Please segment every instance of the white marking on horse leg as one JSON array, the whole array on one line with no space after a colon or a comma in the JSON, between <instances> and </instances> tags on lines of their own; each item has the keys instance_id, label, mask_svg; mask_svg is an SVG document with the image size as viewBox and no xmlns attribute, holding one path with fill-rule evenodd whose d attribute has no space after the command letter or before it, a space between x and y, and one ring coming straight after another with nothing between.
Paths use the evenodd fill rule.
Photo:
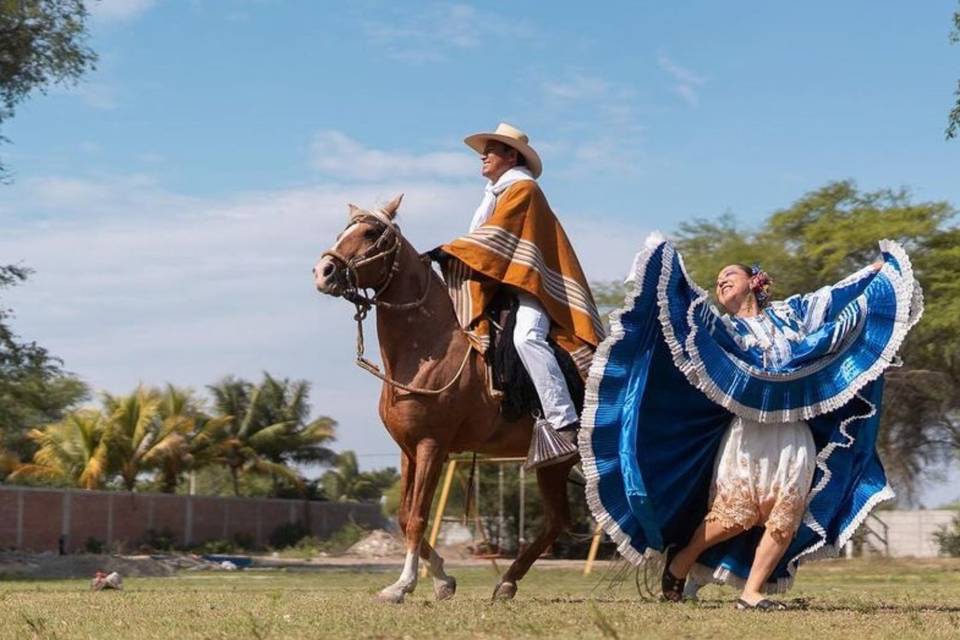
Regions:
<instances>
[{"instance_id":1,"label":"white marking on horse leg","mask_svg":"<svg viewBox=\"0 0 960 640\"><path fill-rule=\"evenodd\" d=\"M416 588L419 563L419 554L417 550L408 550L406 554L402 571L400 576L397 581L379 592L378 598L383 601L399 603L403 602L404 596L408 593L412 593Z\"/></svg>"},{"instance_id":2,"label":"white marking on horse leg","mask_svg":"<svg viewBox=\"0 0 960 640\"><path fill-rule=\"evenodd\" d=\"M407 551L402 572L398 582L405 585L416 584L419 565L419 552L415 550L413 551Z\"/></svg>"}]
</instances>

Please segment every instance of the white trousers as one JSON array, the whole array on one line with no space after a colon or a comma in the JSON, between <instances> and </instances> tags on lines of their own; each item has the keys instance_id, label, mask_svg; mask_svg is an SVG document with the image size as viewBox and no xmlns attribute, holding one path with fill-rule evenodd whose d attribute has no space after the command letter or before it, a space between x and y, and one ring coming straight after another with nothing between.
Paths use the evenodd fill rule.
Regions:
<instances>
[{"instance_id":1,"label":"white trousers","mask_svg":"<svg viewBox=\"0 0 960 640\"><path fill-rule=\"evenodd\" d=\"M524 366L532 379L543 409L544 417L554 429L559 429L575 422L579 419L560 367L552 350L547 341L550 328L550 317L535 298L526 294L519 294L519 305L513 337L518 354Z\"/></svg>"}]
</instances>

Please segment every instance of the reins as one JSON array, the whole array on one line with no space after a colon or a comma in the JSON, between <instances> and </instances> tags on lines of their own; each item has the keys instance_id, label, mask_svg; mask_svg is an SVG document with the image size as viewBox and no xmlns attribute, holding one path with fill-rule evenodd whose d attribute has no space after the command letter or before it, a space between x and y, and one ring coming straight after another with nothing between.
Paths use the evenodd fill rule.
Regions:
<instances>
[{"instance_id":1,"label":"reins","mask_svg":"<svg viewBox=\"0 0 960 640\"><path fill-rule=\"evenodd\" d=\"M350 227L360 221L373 221L385 228L380 237L368 251L348 259L329 249L321 255L331 257L343 266L347 284L342 297L354 304L356 311L354 318L357 324L356 355L355 364L385 383L409 393L433 396L439 395L450 389L461 377L470 358L471 347L467 345L463 360L453 378L439 389L428 389L411 386L394 380L383 373L378 365L366 358L363 330L363 322L371 308L376 307L397 311L404 311L419 308L424 304L429 294L433 276L429 257L424 255L419 258L426 268L426 282L422 295L415 301L403 303L393 303L380 299L389 287L400 267L399 251L403 243L399 229L384 213L360 212L351 217ZM359 286L358 269L366 264L389 257L391 263L383 283L371 294L367 294L366 289ZM380 250L385 243L390 243L390 247Z\"/></svg>"}]
</instances>

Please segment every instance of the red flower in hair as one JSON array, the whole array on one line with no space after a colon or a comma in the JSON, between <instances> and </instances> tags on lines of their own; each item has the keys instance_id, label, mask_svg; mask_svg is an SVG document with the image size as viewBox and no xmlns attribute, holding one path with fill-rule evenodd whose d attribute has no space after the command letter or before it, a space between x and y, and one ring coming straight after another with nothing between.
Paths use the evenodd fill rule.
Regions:
<instances>
[{"instance_id":1,"label":"red flower in hair","mask_svg":"<svg viewBox=\"0 0 960 640\"><path fill-rule=\"evenodd\" d=\"M757 299L761 307L765 306L769 299L769 290L773 283L772 279L757 263L751 267L751 288Z\"/></svg>"}]
</instances>

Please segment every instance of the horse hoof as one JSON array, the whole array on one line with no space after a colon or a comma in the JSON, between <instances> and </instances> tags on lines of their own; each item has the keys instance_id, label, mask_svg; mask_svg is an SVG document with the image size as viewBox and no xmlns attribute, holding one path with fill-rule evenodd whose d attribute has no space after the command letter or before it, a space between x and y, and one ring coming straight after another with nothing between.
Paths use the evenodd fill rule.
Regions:
<instances>
[{"instance_id":1,"label":"horse hoof","mask_svg":"<svg viewBox=\"0 0 960 640\"><path fill-rule=\"evenodd\" d=\"M405 594L403 591L384 589L378 593L376 597L379 602L393 604L401 604L404 602Z\"/></svg>"},{"instance_id":2,"label":"horse hoof","mask_svg":"<svg viewBox=\"0 0 960 640\"><path fill-rule=\"evenodd\" d=\"M448 577L444 580L434 580L434 594L437 601L447 600L453 598L456 592L457 586L456 578Z\"/></svg>"},{"instance_id":3,"label":"horse hoof","mask_svg":"<svg viewBox=\"0 0 960 640\"><path fill-rule=\"evenodd\" d=\"M495 588L492 600L510 600L515 597L517 590L517 585L512 582L500 582Z\"/></svg>"}]
</instances>

